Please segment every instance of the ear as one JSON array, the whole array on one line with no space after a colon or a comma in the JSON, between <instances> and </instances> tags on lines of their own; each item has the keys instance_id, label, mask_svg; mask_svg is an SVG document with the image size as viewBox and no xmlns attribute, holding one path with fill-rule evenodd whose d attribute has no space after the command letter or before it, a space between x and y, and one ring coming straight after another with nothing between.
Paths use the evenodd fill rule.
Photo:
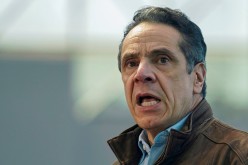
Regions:
<instances>
[{"instance_id":1,"label":"ear","mask_svg":"<svg viewBox=\"0 0 248 165\"><path fill-rule=\"evenodd\" d=\"M195 65L193 72L194 72L194 85L193 90L194 94L200 94L202 90L204 82L205 82L206 74L206 68L204 64L202 63L197 63L199 64Z\"/></svg>"}]
</instances>

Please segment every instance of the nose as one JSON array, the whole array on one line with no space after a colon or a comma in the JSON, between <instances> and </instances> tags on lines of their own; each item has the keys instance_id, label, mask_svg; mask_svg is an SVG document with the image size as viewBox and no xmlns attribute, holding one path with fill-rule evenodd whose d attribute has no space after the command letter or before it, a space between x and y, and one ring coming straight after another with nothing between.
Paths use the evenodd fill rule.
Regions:
<instances>
[{"instance_id":1,"label":"nose","mask_svg":"<svg viewBox=\"0 0 248 165\"><path fill-rule=\"evenodd\" d=\"M150 82L154 82L156 81L156 77L153 71L153 65L146 61L141 61L139 64L139 65L134 76L134 82L143 82L145 83Z\"/></svg>"}]
</instances>

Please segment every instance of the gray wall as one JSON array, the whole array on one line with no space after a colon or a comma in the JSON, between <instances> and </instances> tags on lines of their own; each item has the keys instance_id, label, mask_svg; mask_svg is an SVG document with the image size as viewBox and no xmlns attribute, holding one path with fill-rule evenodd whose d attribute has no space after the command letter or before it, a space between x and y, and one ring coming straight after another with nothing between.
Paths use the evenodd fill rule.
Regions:
<instances>
[{"instance_id":1,"label":"gray wall","mask_svg":"<svg viewBox=\"0 0 248 165\"><path fill-rule=\"evenodd\" d=\"M95 120L86 125L81 124L75 120L72 113L73 105L71 94L71 65L69 61L47 61L1 60L0 63L0 165L75 165L84 164L88 165L109 164L115 159L112 153L106 143L106 140L116 135L126 127L131 126L133 122L126 107L122 101L116 101L109 105L103 113L98 116ZM214 103L213 107L217 109L216 116L237 127L247 130L248 123L247 118L248 113L247 110L232 111L229 107L225 107Z\"/></svg>"},{"instance_id":2,"label":"gray wall","mask_svg":"<svg viewBox=\"0 0 248 165\"><path fill-rule=\"evenodd\" d=\"M67 165L90 164L110 164L114 159L113 155L106 144L106 140L115 134L121 129L129 125L130 120L115 121L114 124L105 120L108 116L103 114L102 119L100 116L97 121L87 125L83 125L75 121L72 114L72 104L70 88L70 63L63 61L25 61L1 60L0 63L0 165Z\"/></svg>"}]
</instances>

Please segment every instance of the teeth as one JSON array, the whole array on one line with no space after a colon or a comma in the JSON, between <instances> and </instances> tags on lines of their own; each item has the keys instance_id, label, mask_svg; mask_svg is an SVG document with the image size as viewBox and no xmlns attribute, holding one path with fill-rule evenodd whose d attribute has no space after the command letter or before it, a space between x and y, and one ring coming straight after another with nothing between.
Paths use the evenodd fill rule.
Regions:
<instances>
[{"instance_id":1,"label":"teeth","mask_svg":"<svg viewBox=\"0 0 248 165\"><path fill-rule=\"evenodd\" d=\"M158 103L158 101L151 101L145 102L145 101L141 103L142 104L140 105L145 107L154 105Z\"/></svg>"}]
</instances>

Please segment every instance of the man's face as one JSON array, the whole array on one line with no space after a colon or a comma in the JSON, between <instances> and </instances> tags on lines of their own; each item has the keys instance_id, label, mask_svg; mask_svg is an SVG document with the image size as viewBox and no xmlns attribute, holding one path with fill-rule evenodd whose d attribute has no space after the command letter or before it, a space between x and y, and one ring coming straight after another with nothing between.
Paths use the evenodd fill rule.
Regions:
<instances>
[{"instance_id":1,"label":"man's face","mask_svg":"<svg viewBox=\"0 0 248 165\"><path fill-rule=\"evenodd\" d=\"M138 25L131 30L124 40L123 43L121 55L121 72L125 90L125 94L128 106L133 117L136 122L140 127L149 131L159 132L174 124L183 117L190 111L191 111L195 103L195 93L199 94L199 90L195 92L194 82L196 75L194 71L190 74L187 73L186 66L186 60L179 47L179 44L182 38L179 32L172 27L163 24L149 23L145 22Z\"/></svg>"}]
</instances>

